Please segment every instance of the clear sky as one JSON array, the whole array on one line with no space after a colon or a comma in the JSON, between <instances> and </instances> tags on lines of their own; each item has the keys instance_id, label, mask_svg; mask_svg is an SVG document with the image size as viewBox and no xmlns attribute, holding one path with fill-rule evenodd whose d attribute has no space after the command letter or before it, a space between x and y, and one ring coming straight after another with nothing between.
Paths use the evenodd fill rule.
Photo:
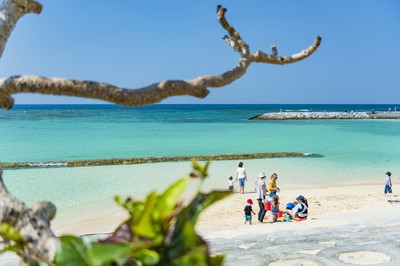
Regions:
<instances>
[{"instance_id":1,"label":"clear sky","mask_svg":"<svg viewBox=\"0 0 400 266\"><path fill-rule=\"evenodd\" d=\"M226 33L219 24L216 17L216 6L221 4L228 9L226 17L249 45L252 53L260 49L270 54L270 44L276 44L280 55L291 55L309 47L317 35L322 36L322 44L314 55L298 63L282 66L252 63L245 76L226 87L211 89L211 93L204 99L183 96L170 98L161 103L245 103L249 104L300 103L400 103L400 1L396 0L276 1L264 0L238 1L139 1L125 0L113 1L91 0L39 0L45 7L40 15L28 14L20 20L10 38L0 62L0 76L21 75L35 75L100 81L127 88L140 88L166 79L191 79L203 74L220 74L236 66L239 56L221 39ZM71 97L47 96L28 94L17 94L15 104L99 103L105 102Z\"/></svg>"}]
</instances>

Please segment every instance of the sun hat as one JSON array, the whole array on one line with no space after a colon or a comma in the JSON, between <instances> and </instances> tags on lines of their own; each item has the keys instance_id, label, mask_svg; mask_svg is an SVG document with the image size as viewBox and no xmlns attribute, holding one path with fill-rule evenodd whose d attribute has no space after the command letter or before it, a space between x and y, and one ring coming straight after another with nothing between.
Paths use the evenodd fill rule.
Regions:
<instances>
[{"instance_id":1,"label":"sun hat","mask_svg":"<svg viewBox=\"0 0 400 266\"><path fill-rule=\"evenodd\" d=\"M389 176L391 176L391 172L386 172L385 174Z\"/></svg>"},{"instance_id":2,"label":"sun hat","mask_svg":"<svg viewBox=\"0 0 400 266\"><path fill-rule=\"evenodd\" d=\"M300 195L295 199L298 200L304 200L305 199L304 196Z\"/></svg>"},{"instance_id":3,"label":"sun hat","mask_svg":"<svg viewBox=\"0 0 400 266\"><path fill-rule=\"evenodd\" d=\"M248 199L247 202L247 203L252 204L253 204L253 203L252 199Z\"/></svg>"},{"instance_id":4,"label":"sun hat","mask_svg":"<svg viewBox=\"0 0 400 266\"><path fill-rule=\"evenodd\" d=\"M259 178L266 177L265 173L264 172L260 172L257 177Z\"/></svg>"}]
</instances>

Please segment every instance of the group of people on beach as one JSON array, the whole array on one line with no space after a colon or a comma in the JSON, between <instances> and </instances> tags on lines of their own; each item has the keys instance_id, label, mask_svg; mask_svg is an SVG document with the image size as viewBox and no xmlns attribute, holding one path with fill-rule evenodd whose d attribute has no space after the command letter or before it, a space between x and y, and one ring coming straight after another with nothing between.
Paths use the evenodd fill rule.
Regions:
<instances>
[{"instance_id":1,"label":"group of people on beach","mask_svg":"<svg viewBox=\"0 0 400 266\"><path fill-rule=\"evenodd\" d=\"M286 210L281 210L280 206L279 197L277 194L280 190L276 182L279 176L274 172L270 177L270 181L266 182L266 176L264 172L262 172L256 177L258 178L255 184L256 198L259 206L259 210L257 215L258 219L258 223L263 223L266 214L268 210L271 211L272 217L272 223L282 219L283 215L285 215L285 220L288 221L295 220L299 221L307 219L308 211L308 203L305 197L301 195L298 196L294 202L286 203ZM239 183L239 192L244 195L244 189L247 179L247 174L242 162L240 162L236 172L236 179ZM248 199L247 204L244 209L245 217L245 225L248 221L252 225L252 214L256 215L252 208L253 203L253 199ZM229 190L233 192L234 186L234 181L231 175L228 180Z\"/></svg>"}]
</instances>

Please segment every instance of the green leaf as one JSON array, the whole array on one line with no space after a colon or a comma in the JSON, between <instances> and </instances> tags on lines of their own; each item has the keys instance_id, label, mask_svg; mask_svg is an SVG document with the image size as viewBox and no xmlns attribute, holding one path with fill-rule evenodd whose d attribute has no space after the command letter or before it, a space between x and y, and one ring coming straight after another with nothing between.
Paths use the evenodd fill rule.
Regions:
<instances>
[{"instance_id":1,"label":"green leaf","mask_svg":"<svg viewBox=\"0 0 400 266\"><path fill-rule=\"evenodd\" d=\"M145 203L144 208L139 219L139 221L132 221L132 224L131 224L133 232L143 237L150 238L150 239L155 238L157 234L161 231L160 227L162 226L159 224L154 223L153 218L153 212L155 208L155 206L159 198L159 196L154 192L148 195Z\"/></svg>"},{"instance_id":2,"label":"green leaf","mask_svg":"<svg viewBox=\"0 0 400 266\"><path fill-rule=\"evenodd\" d=\"M55 259L55 263L60 266L90 266L95 265L91 259L89 255L87 247L84 244L81 238L73 236L61 236L60 241L60 246L57 251Z\"/></svg>"},{"instance_id":3,"label":"green leaf","mask_svg":"<svg viewBox=\"0 0 400 266\"><path fill-rule=\"evenodd\" d=\"M153 265L157 264L160 260L160 255L155 251L150 250L148 249L144 249L138 254L134 256L139 260L145 265Z\"/></svg>"},{"instance_id":4,"label":"green leaf","mask_svg":"<svg viewBox=\"0 0 400 266\"><path fill-rule=\"evenodd\" d=\"M232 194L228 191L213 191L209 193L204 194L200 193L181 211L177 217L177 220L175 224L175 227L170 246L169 257L171 260L176 259L189 250L195 246L199 246L204 245L204 241L201 237L197 235L194 229L196 223L199 215L202 211L213 203L227 196Z\"/></svg>"},{"instance_id":5,"label":"green leaf","mask_svg":"<svg viewBox=\"0 0 400 266\"><path fill-rule=\"evenodd\" d=\"M222 266L223 264L223 263L225 256L224 254L218 254L214 255L210 255L212 256L209 258L210 264L208 265L213 266Z\"/></svg>"},{"instance_id":6,"label":"green leaf","mask_svg":"<svg viewBox=\"0 0 400 266\"><path fill-rule=\"evenodd\" d=\"M132 249L130 246L121 244L111 243L94 243L89 252L90 255L93 261L96 265L103 265L103 264L111 262L117 259L126 259L130 254Z\"/></svg>"},{"instance_id":7,"label":"green leaf","mask_svg":"<svg viewBox=\"0 0 400 266\"><path fill-rule=\"evenodd\" d=\"M24 242L24 238L22 236L14 227L7 223L0 223L0 236L11 241L13 241L18 244L22 244Z\"/></svg>"},{"instance_id":8,"label":"green leaf","mask_svg":"<svg viewBox=\"0 0 400 266\"><path fill-rule=\"evenodd\" d=\"M204 240L200 236L196 234L195 229L195 224L191 220L182 218L182 216L180 216L176 224L172 240L170 246L168 254L169 260L173 260L177 259L192 249L196 247L205 245Z\"/></svg>"},{"instance_id":9,"label":"green leaf","mask_svg":"<svg viewBox=\"0 0 400 266\"><path fill-rule=\"evenodd\" d=\"M214 203L226 197L231 195L230 191L222 190L224 191L212 191L209 193L199 193L193 200L185 209L187 209L187 213L188 217L187 218L193 220L191 221L196 222L199 215L202 211Z\"/></svg>"},{"instance_id":10,"label":"green leaf","mask_svg":"<svg viewBox=\"0 0 400 266\"><path fill-rule=\"evenodd\" d=\"M197 160L193 159L192 162L192 168L200 173L203 171L203 167L199 164Z\"/></svg>"},{"instance_id":11,"label":"green leaf","mask_svg":"<svg viewBox=\"0 0 400 266\"><path fill-rule=\"evenodd\" d=\"M180 198L186 189L190 180L190 178L184 178L179 180L168 188L160 197L157 203L155 211L159 214L159 219L163 219L174 210L177 203L179 202Z\"/></svg>"},{"instance_id":12,"label":"green leaf","mask_svg":"<svg viewBox=\"0 0 400 266\"><path fill-rule=\"evenodd\" d=\"M120 196L115 196L114 198L115 202L124 208L130 213L132 222L133 221L138 221L141 216L144 209L144 205L143 202L139 201L133 201L132 199L128 198L124 201Z\"/></svg>"},{"instance_id":13,"label":"green leaf","mask_svg":"<svg viewBox=\"0 0 400 266\"><path fill-rule=\"evenodd\" d=\"M201 178L202 179L206 178L208 175L207 171L210 164L210 161L207 161L204 166L200 165L194 158L192 161L192 168L196 171L197 171Z\"/></svg>"},{"instance_id":14,"label":"green leaf","mask_svg":"<svg viewBox=\"0 0 400 266\"><path fill-rule=\"evenodd\" d=\"M179 257L173 261L173 265L186 266L196 265L197 266L207 266L209 265L208 261L207 252L207 245L205 244L193 247L190 251L183 254Z\"/></svg>"}]
</instances>

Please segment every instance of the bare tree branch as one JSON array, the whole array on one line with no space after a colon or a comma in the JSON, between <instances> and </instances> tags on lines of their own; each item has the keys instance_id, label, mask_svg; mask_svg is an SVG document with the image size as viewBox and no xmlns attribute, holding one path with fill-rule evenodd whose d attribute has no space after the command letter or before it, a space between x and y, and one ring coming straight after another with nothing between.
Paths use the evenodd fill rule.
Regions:
<instances>
[{"instance_id":1,"label":"bare tree branch","mask_svg":"<svg viewBox=\"0 0 400 266\"><path fill-rule=\"evenodd\" d=\"M208 88L213 87L215 88L225 86L240 78L245 74L248 67L252 62L278 64L286 64L296 62L310 56L319 46L321 40L320 36L316 39L313 45L299 53L288 57L271 55L258 51L254 54L250 54L249 47L239 34L230 24L225 17L226 9L218 5L217 12L217 17L222 27L227 31L229 35L224 37L225 41L236 51L240 54L240 59L236 67L219 75L208 75L200 76L191 80L167 80L138 89L130 89L117 87L109 84L91 81L84 81L61 78L50 78L34 76L19 76L0 79L0 108L11 109L14 103L14 101L11 95L18 93L35 93L72 96L103 100L124 106L141 106L157 103L171 96L188 95L200 98L206 97L209 92ZM34 6L35 1L31 0L8 0L4 2L10 2L19 7L16 2L25 2ZM19 17L23 15L23 11L28 11L28 8L25 9L21 8L18 11ZM40 12L36 4L36 9L29 9ZM14 25L18 20L13 20Z\"/></svg>"},{"instance_id":2,"label":"bare tree branch","mask_svg":"<svg viewBox=\"0 0 400 266\"><path fill-rule=\"evenodd\" d=\"M169 80L150 85L146 87L134 90L117 87L109 84L90 81L84 81L61 78L50 78L34 76L17 76L0 79L0 108L11 109L14 103L12 95L18 93L35 93L83 97L103 100L125 106L139 106L153 104L172 96L181 95L190 95L196 97L203 98L207 96L209 87L221 87L231 83L244 75L251 62L278 64L284 64L293 63L306 58L316 51L321 41L320 36L315 40L313 45L299 53L288 57L278 56L275 48L272 55L259 51L254 54L250 53L249 47L239 34L229 23L225 17L226 9L218 5L217 16L221 26L229 33L223 38L240 56L237 66L219 75L203 75L188 81L178 80ZM56 212L55 206L49 202L39 202L31 209L10 194L5 187L2 177L2 168L0 164L0 223L7 223L19 230L25 241L24 250L17 253L27 261L33 262L41 260L51 263L54 257L58 241L50 228L50 223ZM0 58L9 36L20 18L29 13L40 13L42 8L41 4L34 0L0 0Z\"/></svg>"},{"instance_id":3,"label":"bare tree branch","mask_svg":"<svg viewBox=\"0 0 400 266\"><path fill-rule=\"evenodd\" d=\"M316 51L319 46L321 42L321 38L322 37L318 36L317 37L312 45L306 49L298 53L291 56L277 56L277 53L276 46L272 46L274 47L273 52L273 54L267 54L261 51L257 51L256 53L251 55L251 61L254 62L262 63L277 64L281 65L293 63L297 62L304 59L308 57Z\"/></svg>"},{"instance_id":4,"label":"bare tree branch","mask_svg":"<svg viewBox=\"0 0 400 266\"><path fill-rule=\"evenodd\" d=\"M6 43L18 20L24 15L29 13L33 13L40 14L42 9L42 5L36 1L32 0L3 0L0 4L0 57L2 56Z\"/></svg>"}]
</instances>

